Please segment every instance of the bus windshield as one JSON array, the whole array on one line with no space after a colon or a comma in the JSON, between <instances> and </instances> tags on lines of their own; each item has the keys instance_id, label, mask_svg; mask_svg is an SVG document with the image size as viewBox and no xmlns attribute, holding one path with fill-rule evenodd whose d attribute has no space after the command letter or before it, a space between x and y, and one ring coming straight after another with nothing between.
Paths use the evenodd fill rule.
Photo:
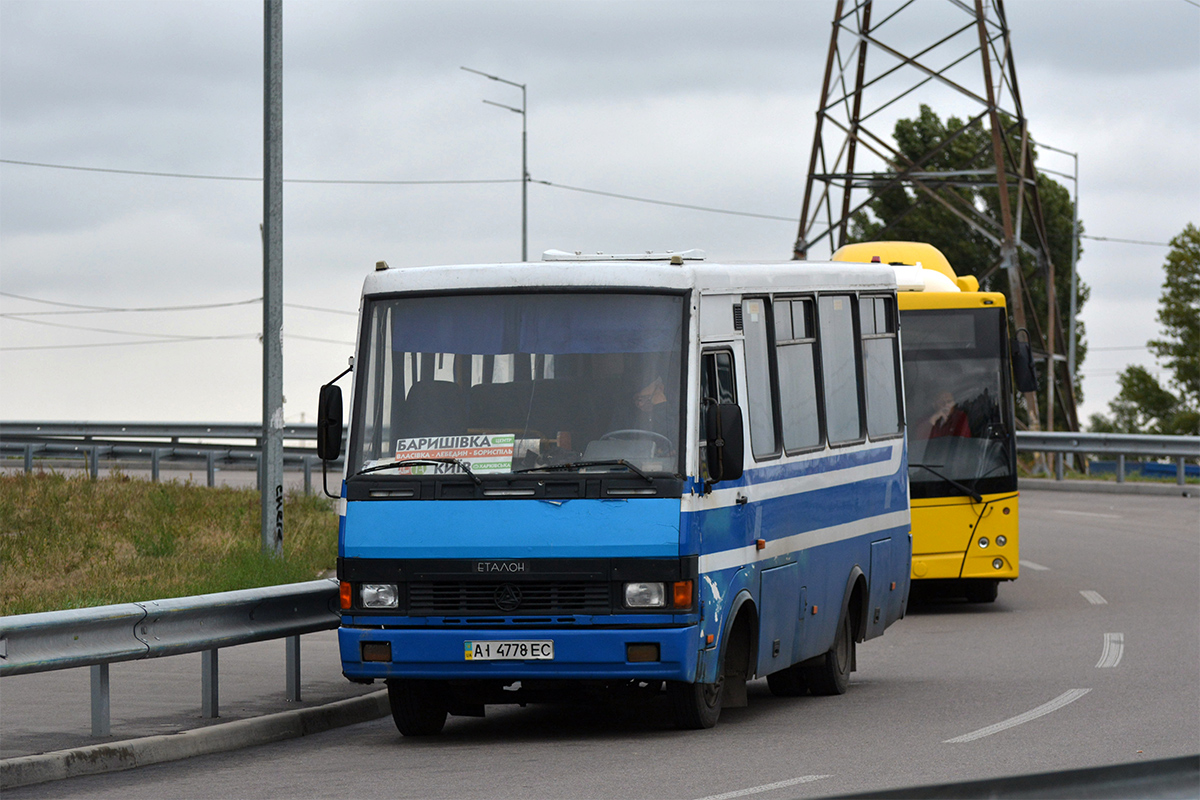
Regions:
<instances>
[{"instance_id":1,"label":"bus windshield","mask_svg":"<svg viewBox=\"0 0 1200 800\"><path fill-rule=\"evenodd\" d=\"M902 346L909 442L910 485L913 498L967 495L963 488L980 493L1008 491L1016 488L1011 406L1007 375L1006 322L1002 308L902 310Z\"/></svg>"},{"instance_id":2,"label":"bus windshield","mask_svg":"<svg viewBox=\"0 0 1200 800\"><path fill-rule=\"evenodd\" d=\"M355 436L350 449L350 477L367 470L377 475L506 474L543 470L580 471L640 470L645 473L682 474L680 397L686 308L683 295L585 292L566 292L427 295L367 298L360 360L356 363Z\"/></svg>"}]
</instances>

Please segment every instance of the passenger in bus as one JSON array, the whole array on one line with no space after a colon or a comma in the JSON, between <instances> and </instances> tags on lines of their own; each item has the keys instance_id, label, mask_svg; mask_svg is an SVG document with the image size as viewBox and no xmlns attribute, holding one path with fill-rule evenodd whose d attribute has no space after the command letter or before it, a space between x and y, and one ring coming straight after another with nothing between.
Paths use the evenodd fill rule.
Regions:
<instances>
[{"instance_id":1,"label":"passenger in bus","mask_svg":"<svg viewBox=\"0 0 1200 800\"><path fill-rule=\"evenodd\" d=\"M967 415L956 405L954 395L948 391L943 391L938 395L934 414L922 422L918 430L920 438L929 439L945 437L971 437Z\"/></svg>"}]
</instances>

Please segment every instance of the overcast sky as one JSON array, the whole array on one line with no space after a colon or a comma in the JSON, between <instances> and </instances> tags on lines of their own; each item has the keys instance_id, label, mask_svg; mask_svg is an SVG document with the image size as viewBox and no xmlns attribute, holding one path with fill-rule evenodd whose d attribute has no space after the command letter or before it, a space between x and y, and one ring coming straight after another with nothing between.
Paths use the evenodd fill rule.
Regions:
<instances>
[{"instance_id":1,"label":"overcast sky","mask_svg":"<svg viewBox=\"0 0 1200 800\"><path fill-rule=\"evenodd\" d=\"M533 180L787 219L766 219L652 205L535 184L529 187L530 258L549 248L618 251L700 248L713 260L788 259L795 240L834 1L789 2L384 2L284 0L284 172L287 179L388 180L511 180L507 183L390 186L287 183L284 190L285 412L288 422L313 421L319 385L340 372L351 354L361 280L381 258L393 266L513 261L520 257L520 117L480 101L520 106L520 90L459 70L464 65L528 85L529 168ZM8 420L252 421L261 418L260 296L262 191L258 182L125 175L0 163L0 418ZM82 167L251 178L262 175L263 11L259 2L0 0L0 159ZM1200 217L1200 8L1194 0L1142 0L1138 2L1011 0L1006 4L1025 114L1037 140L1079 154L1080 216L1091 236L1164 243ZM1155 364L1143 344L1153 336L1166 247L1086 240L1078 271L1093 291L1083 315L1090 343L1080 417L1108 409L1118 370L1129 363ZM970 18L946 0L920 0L897 19L914 52ZM222 309L82 314L69 304L123 309L238 303ZM941 113L976 113L949 93L919 95ZM1072 159L1045 153L1039 166L1070 173ZM916 115L916 96L892 107L893 117Z\"/></svg>"}]
</instances>

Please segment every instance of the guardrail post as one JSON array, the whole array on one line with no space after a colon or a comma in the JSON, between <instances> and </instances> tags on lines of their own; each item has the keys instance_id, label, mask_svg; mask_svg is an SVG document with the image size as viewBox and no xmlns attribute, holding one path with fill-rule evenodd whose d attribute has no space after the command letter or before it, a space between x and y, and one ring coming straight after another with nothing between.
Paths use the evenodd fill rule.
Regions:
<instances>
[{"instance_id":1,"label":"guardrail post","mask_svg":"<svg viewBox=\"0 0 1200 800\"><path fill-rule=\"evenodd\" d=\"M90 448L88 456L90 476L92 480L98 479L98 463L99 447L94 445Z\"/></svg>"},{"instance_id":2,"label":"guardrail post","mask_svg":"<svg viewBox=\"0 0 1200 800\"><path fill-rule=\"evenodd\" d=\"M207 486L211 488L215 486L215 455L213 451L208 451L206 457Z\"/></svg>"},{"instance_id":3,"label":"guardrail post","mask_svg":"<svg viewBox=\"0 0 1200 800\"><path fill-rule=\"evenodd\" d=\"M303 459L304 487L305 496L312 494L311 482L312 480L312 465L311 460L307 455Z\"/></svg>"},{"instance_id":4,"label":"guardrail post","mask_svg":"<svg viewBox=\"0 0 1200 800\"><path fill-rule=\"evenodd\" d=\"M1178 457L1176 464L1177 467L1176 478L1177 485L1185 485L1185 475L1186 477L1185 461L1184 457Z\"/></svg>"},{"instance_id":5,"label":"guardrail post","mask_svg":"<svg viewBox=\"0 0 1200 800\"><path fill-rule=\"evenodd\" d=\"M1123 483L1125 478L1125 454L1120 454L1117 458L1117 462L1116 479L1118 483Z\"/></svg>"},{"instance_id":6,"label":"guardrail post","mask_svg":"<svg viewBox=\"0 0 1200 800\"><path fill-rule=\"evenodd\" d=\"M286 665L286 701L297 702L301 701L300 678L300 635L285 637Z\"/></svg>"},{"instance_id":7,"label":"guardrail post","mask_svg":"<svg viewBox=\"0 0 1200 800\"><path fill-rule=\"evenodd\" d=\"M160 473L160 451L157 447L151 450L151 480L156 483L159 481Z\"/></svg>"},{"instance_id":8,"label":"guardrail post","mask_svg":"<svg viewBox=\"0 0 1200 800\"><path fill-rule=\"evenodd\" d=\"M1056 481L1060 481L1064 480L1065 453L1055 453L1055 477Z\"/></svg>"},{"instance_id":9,"label":"guardrail post","mask_svg":"<svg viewBox=\"0 0 1200 800\"><path fill-rule=\"evenodd\" d=\"M263 460L261 452L254 454L255 469L256 473L256 489L261 492L263 479L262 473L263 465Z\"/></svg>"},{"instance_id":10,"label":"guardrail post","mask_svg":"<svg viewBox=\"0 0 1200 800\"><path fill-rule=\"evenodd\" d=\"M96 737L107 737L110 733L110 690L109 663L91 665L90 670L91 696L91 736Z\"/></svg>"},{"instance_id":11,"label":"guardrail post","mask_svg":"<svg viewBox=\"0 0 1200 800\"><path fill-rule=\"evenodd\" d=\"M24 470L26 474L31 473L32 469L33 455L33 444L27 444L24 449Z\"/></svg>"},{"instance_id":12,"label":"guardrail post","mask_svg":"<svg viewBox=\"0 0 1200 800\"><path fill-rule=\"evenodd\" d=\"M218 650L207 650L201 653L202 717L210 719L219 717L219 689L218 666Z\"/></svg>"}]
</instances>

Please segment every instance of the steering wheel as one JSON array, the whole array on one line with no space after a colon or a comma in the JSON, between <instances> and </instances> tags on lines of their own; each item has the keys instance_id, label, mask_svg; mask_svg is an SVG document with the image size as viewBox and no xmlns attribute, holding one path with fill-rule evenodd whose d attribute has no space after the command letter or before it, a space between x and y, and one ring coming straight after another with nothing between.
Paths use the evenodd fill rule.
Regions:
<instances>
[{"instance_id":1,"label":"steering wheel","mask_svg":"<svg viewBox=\"0 0 1200 800\"><path fill-rule=\"evenodd\" d=\"M628 440L647 439L656 443L656 451L660 449L664 453L670 453L673 448L672 441L666 436L653 431L641 429L621 429L607 432L600 437L601 440Z\"/></svg>"}]
</instances>

